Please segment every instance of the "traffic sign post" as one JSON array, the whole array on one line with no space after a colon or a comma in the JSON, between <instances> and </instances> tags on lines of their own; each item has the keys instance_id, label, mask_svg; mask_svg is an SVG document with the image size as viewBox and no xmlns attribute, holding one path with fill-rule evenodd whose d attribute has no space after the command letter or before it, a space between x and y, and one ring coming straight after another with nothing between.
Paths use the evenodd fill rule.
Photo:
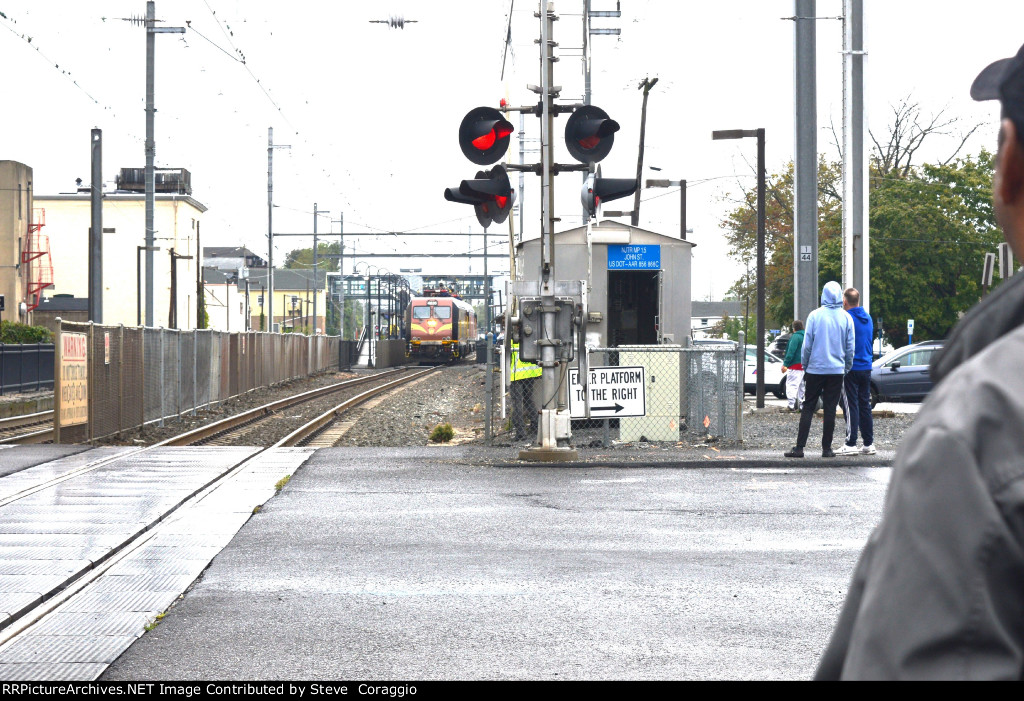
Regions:
<instances>
[{"instance_id":1,"label":"traffic sign post","mask_svg":"<svg viewBox=\"0 0 1024 701\"><path fill-rule=\"evenodd\" d=\"M646 415L645 370L643 366L618 366L602 367L598 366L589 368L589 380L586 390L589 394L590 412L589 418L596 419L628 417L640 417ZM579 382L579 370L569 369L569 389L570 419L587 419L585 389Z\"/></svg>"},{"instance_id":2,"label":"traffic sign post","mask_svg":"<svg viewBox=\"0 0 1024 701\"><path fill-rule=\"evenodd\" d=\"M914 319L908 319L907 323L908 345L912 343L912 340L914 328Z\"/></svg>"}]
</instances>

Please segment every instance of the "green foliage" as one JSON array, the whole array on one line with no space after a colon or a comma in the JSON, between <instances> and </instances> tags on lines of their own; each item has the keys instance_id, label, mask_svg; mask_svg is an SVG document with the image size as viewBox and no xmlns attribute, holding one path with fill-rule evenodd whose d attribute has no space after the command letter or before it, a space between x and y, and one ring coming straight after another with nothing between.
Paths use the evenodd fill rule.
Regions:
<instances>
[{"instance_id":1,"label":"green foliage","mask_svg":"<svg viewBox=\"0 0 1024 701\"><path fill-rule=\"evenodd\" d=\"M209 315L205 298L205 285L201 285L198 292L199 312L198 317L199 323L198 328L203 329L209 328Z\"/></svg>"},{"instance_id":2,"label":"green foliage","mask_svg":"<svg viewBox=\"0 0 1024 701\"><path fill-rule=\"evenodd\" d=\"M793 273L794 217L794 169L791 161L782 173L769 175L766 184L765 223L765 251L766 329L791 325L794 305ZM827 163L821 158L818 171L819 187L818 209L819 213L819 280L840 280L841 258L841 164ZM753 320L756 303L756 242L757 238L756 189L742 193L741 204L722 221L731 256L747 265L748 273L735 282L728 292L741 300L750 299ZM747 334L748 342L756 342L752 335ZM756 329L756 323L751 321L752 328Z\"/></svg>"},{"instance_id":3,"label":"green foliage","mask_svg":"<svg viewBox=\"0 0 1024 701\"><path fill-rule=\"evenodd\" d=\"M451 441L454 436L454 430L449 423L444 423L436 426L430 434L430 440L435 443L446 442Z\"/></svg>"},{"instance_id":4,"label":"green foliage","mask_svg":"<svg viewBox=\"0 0 1024 701\"><path fill-rule=\"evenodd\" d=\"M284 267L291 269L313 269L313 250L311 245L309 248L297 249L292 250L286 255ZM317 264L318 270L330 271L334 272L338 271L339 258L330 258L318 257ZM318 256L322 256L326 254L340 254L340 242L326 243L318 242Z\"/></svg>"},{"instance_id":5,"label":"green foliage","mask_svg":"<svg viewBox=\"0 0 1024 701\"><path fill-rule=\"evenodd\" d=\"M278 493L290 480L291 475L286 475L278 481L275 485L275 489Z\"/></svg>"},{"instance_id":6,"label":"green foliage","mask_svg":"<svg viewBox=\"0 0 1024 701\"><path fill-rule=\"evenodd\" d=\"M907 342L906 322L909 317L915 319L915 338L920 340L945 338L961 314L979 301L981 295L980 280L985 252L994 252L1002 236L996 224L992 204L993 156L983 149L976 158L959 159L945 165L925 165L910 170L906 177L882 176L872 173L870 196L871 312L875 318L882 317L885 336L897 347Z\"/></svg>"},{"instance_id":7,"label":"green foliage","mask_svg":"<svg viewBox=\"0 0 1024 701\"><path fill-rule=\"evenodd\" d=\"M746 341L751 342L754 338L756 331L756 315L730 317L726 315L709 330L709 335L713 337L719 337L728 338L729 340L738 341L740 332L744 332Z\"/></svg>"},{"instance_id":8,"label":"green foliage","mask_svg":"<svg viewBox=\"0 0 1024 701\"><path fill-rule=\"evenodd\" d=\"M924 165L882 175L873 162L870 180L870 308L872 317L883 319L883 332L895 347L906 344L906 319L915 318L915 339L944 339L961 314L979 301L981 269L985 252L994 252L1002 237L995 222L991 202L993 156L983 149L978 156L959 159L940 165ZM789 327L793 319L793 166L790 162L783 173L770 176L767 184L766 219L766 327ZM841 281L841 165L819 161L819 288L829 280ZM750 298L752 311L756 300L756 192L744 192L739 205L723 221L731 256L747 265L750 272L737 280L729 292L741 299Z\"/></svg>"},{"instance_id":9,"label":"green foliage","mask_svg":"<svg viewBox=\"0 0 1024 701\"><path fill-rule=\"evenodd\" d=\"M0 343L20 344L53 343L53 333L44 326L30 326L19 322L3 321L0 324Z\"/></svg>"}]
</instances>

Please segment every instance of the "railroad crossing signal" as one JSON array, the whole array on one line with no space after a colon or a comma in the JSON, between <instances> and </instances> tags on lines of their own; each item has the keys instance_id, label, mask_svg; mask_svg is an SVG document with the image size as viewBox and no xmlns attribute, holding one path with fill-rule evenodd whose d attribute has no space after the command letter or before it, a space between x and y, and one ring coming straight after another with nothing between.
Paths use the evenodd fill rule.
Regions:
<instances>
[{"instance_id":1,"label":"railroad crossing signal","mask_svg":"<svg viewBox=\"0 0 1024 701\"><path fill-rule=\"evenodd\" d=\"M479 223L486 229L492 222L501 223L506 220L515 201L515 194L512 190L508 176L503 166L496 166L488 171L478 171L476 179L463 180L458 188L446 188L444 195L446 200L461 203L473 205Z\"/></svg>"},{"instance_id":2,"label":"railroad crossing signal","mask_svg":"<svg viewBox=\"0 0 1024 701\"><path fill-rule=\"evenodd\" d=\"M604 110L592 105L587 105L576 109L567 121L565 129L565 142L571 156L581 163L597 163L608 155L614 143L614 133L620 129L619 124L610 118Z\"/></svg>"},{"instance_id":3,"label":"railroad crossing signal","mask_svg":"<svg viewBox=\"0 0 1024 701\"><path fill-rule=\"evenodd\" d=\"M589 174L583 186L581 193L581 202L591 218L596 216L602 203L626 197L635 193L638 183L637 179L615 179L602 177L599 165L595 172Z\"/></svg>"},{"instance_id":4,"label":"railroad crossing signal","mask_svg":"<svg viewBox=\"0 0 1024 701\"><path fill-rule=\"evenodd\" d=\"M514 130L513 125L496 109L488 107L479 107L472 110L464 117L459 130L459 141L461 149L468 159L478 165L488 165L499 161L508 150L511 135Z\"/></svg>"}]
</instances>

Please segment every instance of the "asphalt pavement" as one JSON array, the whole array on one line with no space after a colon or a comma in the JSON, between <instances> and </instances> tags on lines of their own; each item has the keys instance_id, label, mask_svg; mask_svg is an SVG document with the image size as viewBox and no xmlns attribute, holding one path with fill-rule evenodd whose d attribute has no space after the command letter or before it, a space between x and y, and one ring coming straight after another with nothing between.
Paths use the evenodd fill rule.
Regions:
<instances>
[{"instance_id":1,"label":"asphalt pavement","mask_svg":"<svg viewBox=\"0 0 1024 701\"><path fill-rule=\"evenodd\" d=\"M620 461L613 465L544 466L506 461L506 452L467 448L321 449L244 526L167 616L108 667L103 680L454 679L809 679L836 619L856 557L879 516L890 471L881 455L873 462L829 461L828 467L705 458L688 465Z\"/></svg>"}]
</instances>

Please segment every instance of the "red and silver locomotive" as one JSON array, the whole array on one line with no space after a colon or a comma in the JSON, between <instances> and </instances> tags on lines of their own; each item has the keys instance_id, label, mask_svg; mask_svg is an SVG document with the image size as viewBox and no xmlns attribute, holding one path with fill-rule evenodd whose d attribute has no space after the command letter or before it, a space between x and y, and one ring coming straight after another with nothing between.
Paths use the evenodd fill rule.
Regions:
<instances>
[{"instance_id":1,"label":"red and silver locomotive","mask_svg":"<svg viewBox=\"0 0 1024 701\"><path fill-rule=\"evenodd\" d=\"M474 351L477 334L477 316L472 306L452 292L442 288L438 290L423 290L422 295L411 299L406 321L410 336L409 347L409 356L414 359L447 362L467 355Z\"/></svg>"}]
</instances>

